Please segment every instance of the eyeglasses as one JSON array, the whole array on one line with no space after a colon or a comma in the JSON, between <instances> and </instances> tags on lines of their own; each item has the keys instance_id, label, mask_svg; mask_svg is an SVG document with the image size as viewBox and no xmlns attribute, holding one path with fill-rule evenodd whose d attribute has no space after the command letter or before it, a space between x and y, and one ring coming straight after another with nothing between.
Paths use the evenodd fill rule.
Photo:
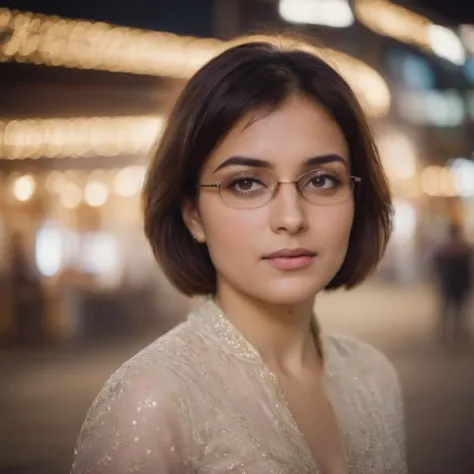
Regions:
<instances>
[{"instance_id":1,"label":"eyeglasses","mask_svg":"<svg viewBox=\"0 0 474 474\"><path fill-rule=\"evenodd\" d=\"M214 188L218 189L222 201L230 207L240 209L248 209L261 207L269 203L277 194L281 184L294 184L300 196L310 203L318 205L331 205L339 203L349 198L353 193L356 183L360 183L362 179L356 176L351 176L346 173L318 169L307 172L294 181L278 181L272 174L252 173L241 173L215 183L197 185L198 188Z\"/></svg>"}]
</instances>

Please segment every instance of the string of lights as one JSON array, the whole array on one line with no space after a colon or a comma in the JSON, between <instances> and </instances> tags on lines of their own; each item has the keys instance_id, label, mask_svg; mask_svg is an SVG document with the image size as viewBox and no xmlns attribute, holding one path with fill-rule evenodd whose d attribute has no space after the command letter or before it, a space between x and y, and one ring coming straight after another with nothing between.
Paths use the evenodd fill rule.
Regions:
<instances>
[{"instance_id":1,"label":"string of lights","mask_svg":"<svg viewBox=\"0 0 474 474\"><path fill-rule=\"evenodd\" d=\"M0 49L0 61L11 61L85 69L91 69L140 74L159 75L180 78L187 78L201 65L223 48L222 42L212 39L203 39L191 37L181 37L171 33L150 31L111 25L106 23L76 20L5 9L0 9L0 30L5 38Z\"/></svg>"},{"instance_id":2,"label":"string of lights","mask_svg":"<svg viewBox=\"0 0 474 474\"><path fill-rule=\"evenodd\" d=\"M0 61L10 61L76 68L102 70L187 79L202 65L216 55L236 42L180 36L171 33L150 31L111 25L106 23L74 20L25 12L14 11L0 8L0 31L4 32L4 39L0 47ZM340 52L329 48L311 47L313 52L327 56L353 86L370 115L377 117L386 115L390 107L390 94L384 79L373 69L363 62ZM292 46L306 48L305 44L294 41ZM249 41L252 37L241 37L238 42Z\"/></svg>"},{"instance_id":3,"label":"string of lights","mask_svg":"<svg viewBox=\"0 0 474 474\"><path fill-rule=\"evenodd\" d=\"M460 37L452 30L444 26L435 24L425 17L387 0L355 0L355 15L365 26L378 34L396 39L401 42L413 45L430 52L459 65L464 64L467 56Z\"/></svg>"},{"instance_id":4,"label":"string of lights","mask_svg":"<svg viewBox=\"0 0 474 474\"><path fill-rule=\"evenodd\" d=\"M135 155L147 153L154 141L158 138L160 129L163 123L163 118L159 116L123 116L119 117L64 118L0 121L0 158L4 159L86 157L106 156L111 157L123 155Z\"/></svg>"}]
</instances>

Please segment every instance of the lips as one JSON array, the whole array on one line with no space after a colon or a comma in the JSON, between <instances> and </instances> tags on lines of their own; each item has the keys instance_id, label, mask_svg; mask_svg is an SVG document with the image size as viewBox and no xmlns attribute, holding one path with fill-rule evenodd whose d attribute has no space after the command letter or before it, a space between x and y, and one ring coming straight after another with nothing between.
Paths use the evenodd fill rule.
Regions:
<instances>
[{"instance_id":1,"label":"lips","mask_svg":"<svg viewBox=\"0 0 474 474\"><path fill-rule=\"evenodd\" d=\"M302 269L311 265L317 255L315 252L305 249L297 248L299 249L283 249L264 256L263 259L272 267L280 271L290 271Z\"/></svg>"},{"instance_id":2,"label":"lips","mask_svg":"<svg viewBox=\"0 0 474 474\"><path fill-rule=\"evenodd\" d=\"M298 248L296 249L283 249L264 256L263 258L267 260L270 259L287 259L303 257L309 257L311 258L316 256L316 253L306 249Z\"/></svg>"}]
</instances>

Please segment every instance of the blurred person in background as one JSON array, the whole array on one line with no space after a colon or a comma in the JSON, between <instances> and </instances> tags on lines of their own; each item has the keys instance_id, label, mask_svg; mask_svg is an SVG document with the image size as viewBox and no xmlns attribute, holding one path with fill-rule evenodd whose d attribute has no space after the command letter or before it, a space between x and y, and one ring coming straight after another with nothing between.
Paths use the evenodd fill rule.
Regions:
<instances>
[{"instance_id":1,"label":"blurred person in background","mask_svg":"<svg viewBox=\"0 0 474 474\"><path fill-rule=\"evenodd\" d=\"M466 306L473 283L474 278L473 271L473 246L464 238L462 225L452 222L449 226L447 239L434 253L434 265L441 302L440 329L442 338L447 342L465 340L469 340L469 331Z\"/></svg>"},{"instance_id":2,"label":"blurred person in background","mask_svg":"<svg viewBox=\"0 0 474 474\"><path fill-rule=\"evenodd\" d=\"M124 364L108 381L90 408L79 437L72 474L121 474L318 472L330 474L406 473L401 389L397 374L387 358L367 344L351 338L322 333L313 311L316 294L324 289L351 288L365 280L379 262L390 236L392 208L388 184L363 112L352 90L340 75L317 55L268 41L234 46L209 62L188 83L174 107L151 164L144 192L145 231L159 263L172 283L188 296L205 296L204 302L183 322Z\"/></svg>"},{"instance_id":3,"label":"blurred person in background","mask_svg":"<svg viewBox=\"0 0 474 474\"><path fill-rule=\"evenodd\" d=\"M9 254L8 276L7 276L11 305L11 309L14 325L14 338L15 342L27 344L36 344L44 342L44 317L45 295L40 276L34 265L28 255L25 244L25 240L19 232L16 232L11 235L8 256Z\"/></svg>"}]
</instances>

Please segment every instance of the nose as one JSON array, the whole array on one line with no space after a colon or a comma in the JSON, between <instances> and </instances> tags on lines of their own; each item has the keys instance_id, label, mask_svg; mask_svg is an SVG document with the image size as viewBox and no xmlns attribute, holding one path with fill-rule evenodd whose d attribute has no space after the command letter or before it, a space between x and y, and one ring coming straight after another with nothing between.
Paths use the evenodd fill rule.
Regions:
<instances>
[{"instance_id":1,"label":"nose","mask_svg":"<svg viewBox=\"0 0 474 474\"><path fill-rule=\"evenodd\" d=\"M271 208L271 226L273 231L277 233L286 233L293 235L302 232L308 228L308 222L304 204L302 198L298 192L294 183L288 182L281 182L277 188L275 197L270 204Z\"/></svg>"}]
</instances>

